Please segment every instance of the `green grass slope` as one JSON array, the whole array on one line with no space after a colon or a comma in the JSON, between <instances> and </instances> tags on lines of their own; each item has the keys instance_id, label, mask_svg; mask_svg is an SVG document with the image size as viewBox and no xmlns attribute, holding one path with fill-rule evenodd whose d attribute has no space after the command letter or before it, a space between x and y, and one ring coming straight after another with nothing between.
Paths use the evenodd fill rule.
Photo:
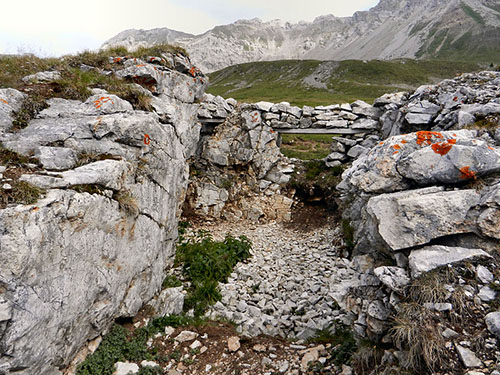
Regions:
<instances>
[{"instance_id":1,"label":"green grass slope","mask_svg":"<svg viewBox=\"0 0 500 375\"><path fill-rule=\"evenodd\" d=\"M373 60L369 61L350 60L335 62L330 61L324 62L313 60L291 60L247 63L233 66L209 74L210 85L206 92L216 95L220 95L227 98L232 97L240 101L255 102L262 100L274 102L287 101L295 105L319 105L353 101L360 99L370 102L385 93L401 91L409 91L423 84L433 83L446 78L451 78L460 73L480 70L482 67L475 63L448 61L434 61L403 59L388 61Z\"/></svg>"}]
</instances>

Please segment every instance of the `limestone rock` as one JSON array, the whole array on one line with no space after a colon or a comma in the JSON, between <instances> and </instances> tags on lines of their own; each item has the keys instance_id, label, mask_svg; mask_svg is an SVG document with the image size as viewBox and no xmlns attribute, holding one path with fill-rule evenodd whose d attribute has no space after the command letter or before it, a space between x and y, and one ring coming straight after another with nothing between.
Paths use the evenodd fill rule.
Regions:
<instances>
[{"instance_id":1,"label":"limestone rock","mask_svg":"<svg viewBox=\"0 0 500 375\"><path fill-rule=\"evenodd\" d=\"M428 243L432 239L456 233L466 233L474 230L473 223L467 220L470 210L480 202L480 195L474 190L447 191L437 188L426 188L389 194L384 194L371 198L367 205L367 211L377 224L378 232L393 251Z\"/></svg>"},{"instance_id":2,"label":"limestone rock","mask_svg":"<svg viewBox=\"0 0 500 375\"><path fill-rule=\"evenodd\" d=\"M480 282L484 284L491 283L494 279L494 275L485 267L479 264L476 268L476 275Z\"/></svg>"},{"instance_id":3,"label":"limestone rock","mask_svg":"<svg viewBox=\"0 0 500 375\"><path fill-rule=\"evenodd\" d=\"M235 336L228 338L227 342L228 348L230 352L235 352L239 350L241 346L239 337L238 336Z\"/></svg>"},{"instance_id":4,"label":"limestone rock","mask_svg":"<svg viewBox=\"0 0 500 375\"><path fill-rule=\"evenodd\" d=\"M406 286L410 283L410 278L404 268L387 266L384 266L373 269L375 274L384 285L397 292L402 292Z\"/></svg>"},{"instance_id":5,"label":"limestone rock","mask_svg":"<svg viewBox=\"0 0 500 375\"><path fill-rule=\"evenodd\" d=\"M4 131L9 129L12 125L13 118L13 114L20 109L23 102L26 97L26 95L17 90L8 88L0 88L0 134Z\"/></svg>"},{"instance_id":6,"label":"limestone rock","mask_svg":"<svg viewBox=\"0 0 500 375\"><path fill-rule=\"evenodd\" d=\"M26 76L22 78L22 81L29 84L41 83L45 83L55 81L61 79L61 74L57 71L43 71L45 72L40 72L30 75Z\"/></svg>"},{"instance_id":7,"label":"limestone rock","mask_svg":"<svg viewBox=\"0 0 500 375\"><path fill-rule=\"evenodd\" d=\"M172 97L163 110L174 115L166 122L157 113L135 111L130 103L106 92L94 90L94 94L85 102L55 98L48 101L49 106L24 128L14 133L0 132L0 141L5 148L27 155L32 154L39 156L45 169L64 170L56 173L40 169L35 173L23 175L21 179L47 188L46 195L32 206L12 205L0 210L1 233L0 238L0 278L8 293L0 292L0 346L4 355L0 359L0 368L7 373L20 369L23 374L51 374L66 366L86 343L105 332L117 318L134 316L140 308L159 294L166 268L173 262L179 207L187 186L187 157L191 143L182 141L184 134L195 140L200 127L195 125L198 104L186 103ZM0 90L0 97L11 104L0 102L0 114L7 113L11 122L11 111L20 107L24 94L8 90ZM170 81L166 74L165 89L179 84L178 91L198 90L205 85L188 76ZM97 190L94 194L77 192L70 188L74 185L86 185ZM164 293L158 305L167 306L175 296ZM75 168L78 156L89 155L87 164Z\"/></svg>"},{"instance_id":8,"label":"limestone rock","mask_svg":"<svg viewBox=\"0 0 500 375\"><path fill-rule=\"evenodd\" d=\"M495 311L497 312L493 312L486 315L485 320L488 330L493 334L499 339L500 339L500 311Z\"/></svg>"},{"instance_id":9,"label":"limestone rock","mask_svg":"<svg viewBox=\"0 0 500 375\"><path fill-rule=\"evenodd\" d=\"M135 374L139 372L139 367L138 365L134 363L122 362L119 362L115 363L115 370L112 375L126 375Z\"/></svg>"},{"instance_id":10,"label":"limestone rock","mask_svg":"<svg viewBox=\"0 0 500 375\"><path fill-rule=\"evenodd\" d=\"M348 170L344 173L342 183L338 186L342 190L358 190L368 193L379 193L403 190L409 187L408 180L412 180L420 185L427 185L435 183L458 183L500 170L500 151L490 146L486 142L475 137L476 133L467 129L454 132L429 132L425 131L392 137L374 147L369 153L362 157Z\"/></svg>"},{"instance_id":11,"label":"limestone rock","mask_svg":"<svg viewBox=\"0 0 500 375\"><path fill-rule=\"evenodd\" d=\"M77 160L77 156L75 152L71 149L67 148L55 147L49 147L41 146L35 155L36 158L38 158L43 167L47 169L58 170L66 170L71 168L76 165Z\"/></svg>"},{"instance_id":12,"label":"limestone rock","mask_svg":"<svg viewBox=\"0 0 500 375\"><path fill-rule=\"evenodd\" d=\"M480 249L472 249L457 247L451 247L435 245L416 250L412 250L409 257L409 266L411 270L412 277L417 277L438 267L466 260L471 260L477 257L484 258L492 258L489 254Z\"/></svg>"},{"instance_id":13,"label":"limestone rock","mask_svg":"<svg viewBox=\"0 0 500 375\"><path fill-rule=\"evenodd\" d=\"M183 342L193 341L194 340L199 336L198 333L190 331L185 330L185 331L180 332L178 336L175 337L175 340L182 343Z\"/></svg>"},{"instance_id":14,"label":"limestone rock","mask_svg":"<svg viewBox=\"0 0 500 375\"><path fill-rule=\"evenodd\" d=\"M482 366L484 364L477 357L474 352L473 352L469 349L457 344L455 346L460 357L463 363L466 368L478 368Z\"/></svg>"}]
</instances>

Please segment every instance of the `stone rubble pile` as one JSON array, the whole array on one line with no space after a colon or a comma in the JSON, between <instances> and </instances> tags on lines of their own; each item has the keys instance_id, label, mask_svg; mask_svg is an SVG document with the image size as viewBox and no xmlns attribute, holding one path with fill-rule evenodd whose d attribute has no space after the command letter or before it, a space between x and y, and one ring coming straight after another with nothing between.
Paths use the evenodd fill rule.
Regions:
<instances>
[{"instance_id":1,"label":"stone rubble pile","mask_svg":"<svg viewBox=\"0 0 500 375\"><path fill-rule=\"evenodd\" d=\"M347 259L339 257L331 241L340 235L337 231L327 226L310 233L302 233L287 229L278 224L265 224L250 228L241 225L218 227L237 235L245 235L253 242L252 257L247 263L238 264L227 283L220 285L223 300L214 305L208 315L212 317L228 319L237 323L242 334L253 337L262 334L290 338L306 339L315 335L318 330L327 329L337 321L349 324L349 317L342 311L338 303L346 292L347 288L357 284L358 278L352 262Z\"/></svg>"},{"instance_id":2,"label":"stone rubble pile","mask_svg":"<svg viewBox=\"0 0 500 375\"><path fill-rule=\"evenodd\" d=\"M206 83L204 76L189 67L189 59L179 56L170 56L175 65L172 69L152 62L116 58L114 74L141 83L143 91L150 97L154 110L150 112L134 110L131 103L100 89L93 89L93 94L85 102L55 98L47 101L48 107L39 113L25 128L12 132L13 112L19 110L26 95L14 89L0 89L0 140L2 147L39 160L39 164L25 167L12 163L0 166L1 174L13 179L13 183L27 182L45 191L42 198L32 205L10 204L0 211L0 265L0 374L59 374L58 368L64 368L87 343L98 338L119 317L134 316L147 301L161 314L176 312L182 293L160 293L165 270L173 263L180 202L184 201L188 178L187 159L196 151L201 126L196 121L199 104L195 103L202 94ZM26 78L26 82L44 82L58 78L56 74L46 73Z\"/></svg>"}]
</instances>

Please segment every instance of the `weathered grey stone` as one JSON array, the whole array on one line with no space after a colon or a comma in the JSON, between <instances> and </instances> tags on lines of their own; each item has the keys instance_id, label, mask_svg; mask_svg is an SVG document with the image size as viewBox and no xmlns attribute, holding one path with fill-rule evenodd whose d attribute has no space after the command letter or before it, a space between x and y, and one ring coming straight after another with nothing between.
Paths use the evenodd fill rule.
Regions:
<instances>
[{"instance_id":1,"label":"weathered grey stone","mask_svg":"<svg viewBox=\"0 0 500 375\"><path fill-rule=\"evenodd\" d=\"M289 102L282 102L280 103L272 105L271 112L275 113L286 112L291 107Z\"/></svg>"},{"instance_id":2,"label":"weathered grey stone","mask_svg":"<svg viewBox=\"0 0 500 375\"><path fill-rule=\"evenodd\" d=\"M466 368L477 368L482 367L483 363L477 357L474 352L473 352L469 349L457 344L455 344L455 346L462 362Z\"/></svg>"},{"instance_id":3,"label":"weathered grey stone","mask_svg":"<svg viewBox=\"0 0 500 375\"><path fill-rule=\"evenodd\" d=\"M139 367L138 365L134 363L124 362L119 362L115 363L115 370L113 374L114 375L126 375L135 374L139 372Z\"/></svg>"},{"instance_id":4,"label":"weathered grey stone","mask_svg":"<svg viewBox=\"0 0 500 375\"><path fill-rule=\"evenodd\" d=\"M182 293L183 287L177 287L175 288L170 288L162 290L160 294L152 301L148 304L152 305L155 310L157 315L159 316L180 315L183 310L185 294Z\"/></svg>"},{"instance_id":5,"label":"weathered grey stone","mask_svg":"<svg viewBox=\"0 0 500 375\"><path fill-rule=\"evenodd\" d=\"M363 118L365 119L359 119L354 122L351 126L352 129L358 129L375 130L379 128L380 126L379 122L375 120L371 119Z\"/></svg>"},{"instance_id":6,"label":"weathered grey stone","mask_svg":"<svg viewBox=\"0 0 500 375\"><path fill-rule=\"evenodd\" d=\"M446 311L450 311L453 309L453 305L450 303L424 303L424 307L430 310L438 311L441 312Z\"/></svg>"},{"instance_id":7,"label":"weathered grey stone","mask_svg":"<svg viewBox=\"0 0 500 375\"><path fill-rule=\"evenodd\" d=\"M476 268L476 275L480 282L484 284L488 284L494 280L494 275L485 267L479 264Z\"/></svg>"},{"instance_id":8,"label":"weathered grey stone","mask_svg":"<svg viewBox=\"0 0 500 375\"><path fill-rule=\"evenodd\" d=\"M488 236L496 239L500 239L500 226L498 225L500 218L500 210L495 208L488 208L481 213L477 221L477 224L482 233Z\"/></svg>"},{"instance_id":9,"label":"weathered grey stone","mask_svg":"<svg viewBox=\"0 0 500 375\"><path fill-rule=\"evenodd\" d=\"M274 103L263 101L259 101L261 102L254 103L255 108L258 110L262 111L269 112L274 104Z\"/></svg>"},{"instance_id":10,"label":"weathered grey stone","mask_svg":"<svg viewBox=\"0 0 500 375\"><path fill-rule=\"evenodd\" d=\"M9 301L5 300L1 295L0 298L0 322L6 321L11 319L12 317L12 307Z\"/></svg>"},{"instance_id":11,"label":"weathered grey stone","mask_svg":"<svg viewBox=\"0 0 500 375\"><path fill-rule=\"evenodd\" d=\"M26 76L22 78L22 81L26 83L43 83L55 81L61 79L61 75L60 72L56 71L43 71L45 72L40 72L30 75Z\"/></svg>"},{"instance_id":12,"label":"weathered grey stone","mask_svg":"<svg viewBox=\"0 0 500 375\"><path fill-rule=\"evenodd\" d=\"M331 145L330 148L331 151L334 152L345 153L346 150L344 145L340 142L334 140Z\"/></svg>"},{"instance_id":13,"label":"weathered grey stone","mask_svg":"<svg viewBox=\"0 0 500 375\"><path fill-rule=\"evenodd\" d=\"M36 158L38 158L43 167L47 169L58 170L64 170L72 168L76 164L77 160L77 156L75 152L71 149L58 147L40 147L35 155Z\"/></svg>"},{"instance_id":14,"label":"weathered grey stone","mask_svg":"<svg viewBox=\"0 0 500 375\"><path fill-rule=\"evenodd\" d=\"M8 88L2 88L0 91L0 134L4 131L9 129L12 125L13 117L13 113L19 110L23 102L26 97L26 95L17 90Z\"/></svg>"},{"instance_id":15,"label":"weathered grey stone","mask_svg":"<svg viewBox=\"0 0 500 375\"><path fill-rule=\"evenodd\" d=\"M385 94L384 95L374 100L374 107L378 107L385 106L385 105L393 103L399 106L403 105L406 99L407 99L408 93L406 92L399 92L395 93Z\"/></svg>"},{"instance_id":16,"label":"weathered grey stone","mask_svg":"<svg viewBox=\"0 0 500 375\"><path fill-rule=\"evenodd\" d=\"M409 113L416 114L428 114L433 116L437 114L440 110L440 106L430 102L426 100L422 100L412 104L408 105L406 109Z\"/></svg>"},{"instance_id":17,"label":"weathered grey stone","mask_svg":"<svg viewBox=\"0 0 500 375\"><path fill-rule=\"evenodd\" d=\"M472 249L457 247L451 247L437 245L433 246L429 246L418 250L412 250L409 257L409 266L411 270L412 277L417 277L438 267L459 262L466 260L471 260L475 258L492 258L489 254L480 249Z\"/></svg>"},{"instance_id":18,"label":"weathered grey stone","mask_svg":"<svg viewBox=\"0 0 500 375\"><path fill-rule=\"evenodd\" d=\"M406 286L410 283L410 278L408 274L404 268L387 266L383 266L374 269L374 273L384 285L397 292L402 292Z\"/></svg>"},{"instance_id":19,"label":"weathered grey stone","mask_svg":"<svg viewBox=\"0 0 500 375\"><path fill-rule=\"evenodd\" d=\"M434 115L430 114L420 113L407 113L405 117L406 121L411 125L426 125L431 123L434 116Z\"/></svg>"},{"instance_id":20,"label":"weathered grey stone","mask_svg":"<svg viewBox=\"0 0 500 375\"><path fill-rule=\"evenodd\" d=\"M346 159L346 155L342 153L338 152L335 152L331 153L324 159L329 161L338 160L344 160Z\"/></svg>"},{"instance_id":21,"label":"weathered grey stone","mask_svg":"<svg viewBox=\"0 0 500 375\"><path fill-rule=\"evenodd\" d=\"M449 328L447 328L442 332L442 336L447 339L452 339L460 335L455 331Z\"/></svg>"},{"instance_id":22,"label":"weathered grey stone","mask_svg":"<svg viewBox=\"0 0 500 375\"><path fill-rule=\"evenodd\" d=\"M357 115L360 115L372 118L373 119L378 120L382 114L382 111L378 108L376 108L361 100L357 100L357 101L351 104L352 108L352 112Z\"/></svg>"},{"instance_id":23,"label":"weathered grey stone","mask_svg":"<svg viewBox=\"0 0 500 375\"><path fill-rule=\"evenodd\" d=\"M458 128L461 129L468 125L469 125L473 124L476 120L474 115L473 115L468 112L463 111L459 111L458 114Z\"/></svg>"},{"instance_id":24,"label":"weathered grey stone","mask_svg":"<svg viewBox=\"0 0 500 375\"><path fill-rule=\"evenodd\" d=\"M484 286L479 290L478 297L484 302L490 302L494 300L495 300L497 293L492 289L488 286Z\"/></svg>"},{"instance_id":25,"label":"weathered grey stone","mask_svg":"<svg viewBox=\"0 0 500 375\"><path fill-rule=\"evenodd\" d=\"M360 145L356 145L349 149L347 156L351 157L352 158L357 158L361 155L369 151L369 149Z\"/></svg>"},{"instance_id":26,"label":"weathered grey stone","mask_svg":"<svg viewBox=\"0 0 500 375\"><path fill-rule=\"evenodd\" d=\"M499 339L500 339L500 311L495 311L497 312L492 312L486 315L485 320L488 330L493 334Z\"/></svg>"},{"instance_id":27,"label":"weathered grey stone","mask_svg":"<svg viewBox=\"0 0 500 375\"><path fill-rule=\"evenodd\" d=\"M348 126L348 121L346 120L338 119L336 120L331 120L326 122L325 126L328 128L344 128Z\"/></svg>"},{"instance_id":28,"label":"weathered grey stone","mask_svg":"<svg viewBox=\"0 0 500 375\"><path fill-rule=\"evenodd\" d=\"M417 150L401 160L398 166L398 171L405 177L416 181L421 184L427 184L436 182L447 183L456 183L482 175L492 173L500 170L500 151L489 146L486 142L476 139L461 139L457 137L456 139L445 140L439 142L441 139L427 147Z\"/></svg>"},{"instance_id":29,"label":"weathered grey stone","mask_svg":"<svg viewBox=\"0 0 500 375\"><path fill-rule=\"evenodd\" d=\"M49 107L19 132L0 134L3 146L22 153L40 155L46 167L50 167L49 156L41 156L47 151L58 153L54 159L63 158L60 152L80 154L108 154L110 159L102 160L56 174L43 171L22 178L45 181L48 190L43 198L30 206L12 205L0 211L1 232L0 237L0 279L9 293L2 294L1 315L9 318L9 324L3 324L0 340L3 355L0 364L8 374L13 369L22 374L51 374L67 365L84 345L107 330L117 317L133 316L160 291L165 270L173 261L179 205L185 193L187 182L186 146L180 142L183 125L196 129L194 122L181 124L175 120L170 124L160 123L158 114L132 110L131 103L100 91L84 102L56 99L48 100ZM170 103L180 114L189 113L195 119L199 106L171 99ZM103 194L78 193L68 187L75 184L100 185ZM196 90L202 85L187 77L191 87ZM54 160L57 168L61 167L62 160Z\"/></svg>"},{"instance_id":30,"label":"weathered grey stone","mask_svg":"<svg viewBox=\"0 0 500 375\"><path fill-rule=\"evenodd\" d=\"M474 230L474 224L467 220L468 214L480 201L480 195L474 190L450 191L442 191L438 188L426 188L422 189L389 194L385 194L374 197L369 200L367 206L367 211L377 224L378 232L393 251L428 243L432 239L452 234L470 232Z\"/></svg>"},{"instance_id":31,"label":"weathered grey stone","mask_svg":"<svg viewBox=\"0 0 500 375\"><path fill-rule=\"evenodd\" d=\"M467 130L461 130L453 132L420 132L392 137L371 149L369 153L362 157L349 169L344 173L342 182L338 187L343 190L359 190L369 193L377 193L403 190L409 187L407 178L423 185L427 185L438 182L447 183L458 183L481 175L495 172L500 169L500 151L488 145L484 140L475 138L476 132Z\"/></svg>"},{"instance_id":32,"label":"weathered grey stone","mask_svg":"<svg viewBox=\"0 0 500 375\"><path fill-rule=\"evenodd\" d=\"M369 306L368 307L367 312L368 316L372 317L379 320L383 321L387 320L391 313L389 309L387 309L382 301L378 300L371 302Z\"/></svg>"}]
</instances>

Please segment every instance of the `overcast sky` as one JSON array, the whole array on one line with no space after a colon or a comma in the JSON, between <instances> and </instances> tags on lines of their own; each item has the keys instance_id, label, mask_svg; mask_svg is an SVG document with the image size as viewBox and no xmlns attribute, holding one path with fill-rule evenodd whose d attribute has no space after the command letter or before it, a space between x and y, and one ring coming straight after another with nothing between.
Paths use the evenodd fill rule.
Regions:
<instances>
[{"instance_id":1,"label":"overcast sky","mask_svg":"<svg viewBox=\"0 0 500 375\"><path fill-rule=\"evenodd\" d=\"M103 42L125 29L147 29L163 27L195 34L202 33L217 25L226 24L242 19L260 18L264 20L280 19L295 22L302 20L311 21L318 16L328 14L339 16L351 16L355 11L368 9L376 4L379 0L123 0L117 1L95 0L74 1L68 0L11 0L2 2L0 22L0 53L21 53L28 52L43 56L55 56L77 52L87 49L97 49Z\"/></svg>"}]
</instances>

